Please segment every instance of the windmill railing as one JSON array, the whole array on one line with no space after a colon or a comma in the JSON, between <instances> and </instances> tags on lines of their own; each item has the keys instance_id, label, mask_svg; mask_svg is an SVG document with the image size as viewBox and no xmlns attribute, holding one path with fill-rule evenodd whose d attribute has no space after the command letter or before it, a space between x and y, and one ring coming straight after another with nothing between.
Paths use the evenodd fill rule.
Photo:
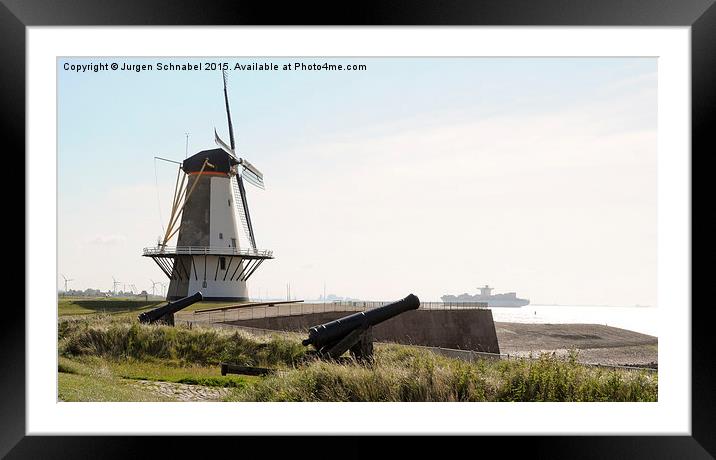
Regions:
<instances>
[{"instance_id":1,"label":"windmill railing","mask_svg":"<svg viewBox=\"0 0 716 460\"><path fill-rule=\"evenodd\" d=\"M260 259L273 258L273 251L268 250L250 249L241 249L233 247L191 246L160 246L153 247L148 247L143 249L143 256L156 257L182 255L207 255L236 256L246 258L255 258Z\"/></svg>"}]
</instances>

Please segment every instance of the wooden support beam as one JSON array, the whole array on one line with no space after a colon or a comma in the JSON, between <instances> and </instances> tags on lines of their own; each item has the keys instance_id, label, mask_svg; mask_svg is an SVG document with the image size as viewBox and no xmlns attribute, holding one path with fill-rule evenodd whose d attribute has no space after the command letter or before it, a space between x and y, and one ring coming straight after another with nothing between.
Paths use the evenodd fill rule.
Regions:
<instances>
[{"instance_id":1,"label":"wooden support beam","mask_svg":"<svg viewBox=\"0 0 716 460\"><path fill-rule=\"evenodd\" d=\"M178 259L181 266L184 270L185 275L186 273L186 278L187 282L189 281L190 277L190 275L186 267L183 262L181 257L178 256L177 259Z\"/></svg>"},{"instance_id":2,"label":"wooden support beam","mask_svg":"<svg viewBox=\"0 0 716 460\"><path fill-rule=\"evenodd\" d=\"M228 374L234 374L249 375L258 376L270 374L274 373L276 371L273 369L266 368L247 366L241 366L233 364L227 363L221 363L221 375L224 376Z\"/></svg>"},{"instance_id":3,"label":"wooden support beam","mask_svg":"<svg viewBox=\"0 0 716 460\"><path fill-rule=\"evenodd\" d=\"M162 265L159 261L160 258L154 257L153 259L155 262L163 272L168 278L171 278L171 275L167 271Z\"/></svg>"},{"instance_id":4,"label":"wooden support beam","mask_svg":"<svg viewBox=\"0 0 716 460\"><path fill-rule=\"evenodd\" d=\"M242 259L240 257L239 262L235 270L232 274L230 278L231 281L233 281L234 276L238 270L242 265Z\"/></svg>"},{"instance_id":5,"label":"wooden support beam","mask_svg":"<svg viewBox=\"0 0 716 460\"><path fill-rule=\"evenodd\" d=\"M229 262L227 266L226 267L225 273L223 279L223 281L226 281L226 276L227 276L234 257L232 256L230 256Z\"/></svg>"},{"instance_id":6,"label":"wooden support beam","mask_svg":"<svg viewBox=\"0 0 716 460\"><path fill-rule=\"evenodd\" d=\"M192 253L191 258L193 271L195 275L195 280L198 280L198 276L196 268L194 259L194 255Z\"/></svg>"},{"instance_id":7,"label":"wooden support beam","mask_svg":"<svg viewBox=\"0 0 716 460\"><path fill-rule=\"evenodd\" d=\"M241 271L237 276L236 280L238 281L242 277L243 273L247 271L253 262L254 264L255 262L255 260L251 259L253 260L250 260L245 264L243 269Z\"/></svg>"},{"instance_id":8,"label":"wooden support beam","mask_svg":"<svg viewBox=\"0 0 716 460\"><path fill-rule=\"evenodd\" d=\"M336 343L331 345L322 347L319 351L319 354L328 358L334 359L339 357L349 349L360 342L369 326L364 326L353 330Z\"/></svg>"},{"instance_id":9,"label":"wooden support beam","mask_svg":"<svg viewBox=\"0 0 716 460\"><path fill-rule=\"evenodd\" d=\"M256 263L252 269L243 277L243 281L247 281L251 275L252 275L265 259L258 259Z\"/></svg>"},{"instance_id":10,"label":"wooden support beam","mask_svg":"<svg viewBox=\"0 0 716 460\"><path fill-rule=\"evenodd\" d=\"M217 279L219 266L220 264L221 256L218 256L217 259L217 263L216 268L214 281L218 280Z\"/></svg>"}]
</instances>

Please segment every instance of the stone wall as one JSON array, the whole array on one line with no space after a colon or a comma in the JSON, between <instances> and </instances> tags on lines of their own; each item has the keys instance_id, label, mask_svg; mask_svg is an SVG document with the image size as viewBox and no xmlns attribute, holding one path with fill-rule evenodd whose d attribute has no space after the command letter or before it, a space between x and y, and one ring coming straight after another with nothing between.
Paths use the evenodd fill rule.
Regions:
<instances>
[{"instance_id":1,"label":"stone wall","mask_svg":"<svg viewBox=\"0 0 716 460\"><path fill-rule=\"evenodd\" d=\"M373 336L375 341L470 350L491 353L500 353L492 312L486 309L474 309L470 310L420 310L408 311L378 325L373 328ZM275 330L307 332L310 327L328 322L352 314L347 312L327 312L301 315L240 320L229 323L243 326Z\"/></svg>"}]
</instances>

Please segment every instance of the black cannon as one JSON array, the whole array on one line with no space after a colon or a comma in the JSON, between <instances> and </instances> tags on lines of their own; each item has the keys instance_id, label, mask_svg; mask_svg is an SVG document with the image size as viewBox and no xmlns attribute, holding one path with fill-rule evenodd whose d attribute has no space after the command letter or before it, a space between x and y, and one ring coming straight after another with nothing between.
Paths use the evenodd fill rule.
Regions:
<instances>
[{"instance_id":1,"label":"black cannon","mask_svg":"<svg viewBox=\"0 0 716 460\"><path fill-rule=\"evenodd\" d=\"M348 350L357 359L371 359L373 349L371 327L407 311L419 308L420 302L417 296L411 294L403 299L378 308L353 314L324 324L310 327L308 338L302 341L304 346L313 345L318 355L324 358L336 359Z\"/></svg>"},{"instance_id":2,"label":"black cannon","mask_svg":"<svg viewBox=\"0 0 716 460\"><path fill-rule=\"evenodd\" d=\"M192 295L172 302L170 302L163 306L143 313L138 316L140 323L151 324L151 323L160 322L174 326L174 321L173 314L203 299L201 292L199 291Z\"/></svg>"}]
</instances>

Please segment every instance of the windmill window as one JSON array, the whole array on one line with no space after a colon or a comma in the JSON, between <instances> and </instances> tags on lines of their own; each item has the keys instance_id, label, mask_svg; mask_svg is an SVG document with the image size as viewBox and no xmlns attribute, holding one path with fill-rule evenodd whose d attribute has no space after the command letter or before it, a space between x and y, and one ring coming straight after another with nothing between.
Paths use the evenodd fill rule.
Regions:
<instances>
[{"instance_id":1,"label":"windmill window","mask_svg":"<svg viewBox=\"0 0 716 460\"><path fill-rule=\"evenodd\" d=\"M224 257L220 257L219 262L220 260L220 266L221 270L225 270L226 269L225 264L226 266L226 262Z\"/></svg>"},{"instance_id":2,"label":"windmill window","mask_svg":"<svg viewBox=\"0 0 716 460\"><path fill-rule=\"evenodd\" d=\"M223 239L223 233L219 233L219 239Z\"/></svg>"},{"instance_id":3,"label":"windmill window","mask_svg":"<svg viewBox=\"0 0 716 460\"><path fill-rule=\"evenodd\" d=\"M232 247L234 247L235 249L236 245L236 240L235 238L231 238L231 243Z\"/></svg>"}]
</instances>

